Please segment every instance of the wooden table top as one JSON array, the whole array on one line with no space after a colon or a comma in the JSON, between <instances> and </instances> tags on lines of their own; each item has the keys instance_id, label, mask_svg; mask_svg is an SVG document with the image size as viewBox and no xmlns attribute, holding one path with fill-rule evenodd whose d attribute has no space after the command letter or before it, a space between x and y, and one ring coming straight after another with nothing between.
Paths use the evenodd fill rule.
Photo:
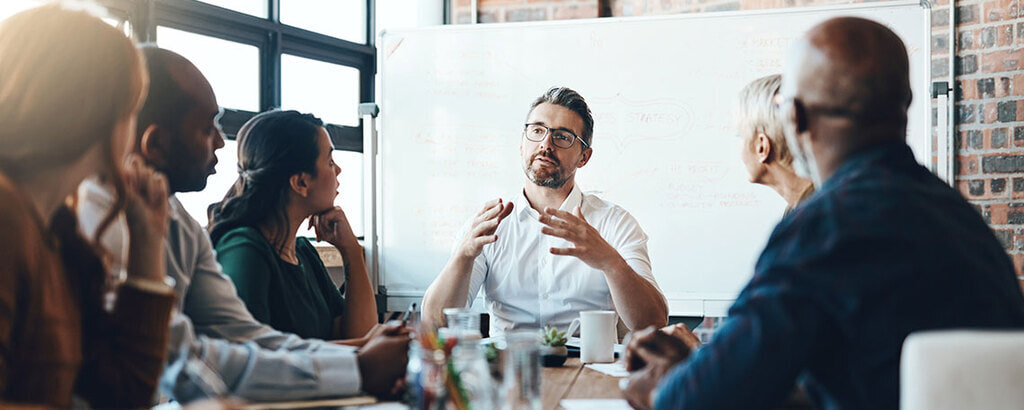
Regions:
<instances>
[{"instance_id":1,"label":"wooden table top","mask_svg":"<svg viewBox=\"0 0 1024 410\"><path fill-rule=\"evenodd\" d=\"M585 367L578 358L569 358L563 367L554 368L546 367L542 368L542 408L546 410L551 409L559 409L561 400L566 399L584 398L593 399L621 399L622 397L619 387L619 379Z\"/></svg>"}]
</instances>

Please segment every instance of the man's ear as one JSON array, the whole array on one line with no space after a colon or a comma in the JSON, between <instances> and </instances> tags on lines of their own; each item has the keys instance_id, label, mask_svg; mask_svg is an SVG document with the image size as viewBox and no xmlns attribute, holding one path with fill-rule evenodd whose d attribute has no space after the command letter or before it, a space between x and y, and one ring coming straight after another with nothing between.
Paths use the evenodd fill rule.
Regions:
<instances>
[{"instance_id":1,"label":"man's ear","mask_svg":"<svg viewBox=\"0 0 1024 410\"><path fill-rule=\"evenodd\" d=\"M150 124L141 133L138 143L137 150L148 163L159 169L166 169L168 162L170 138L172 137L169 133L167 129L156 124Z\"/></svg>"},{"instance_id":2,"label":"man's ear","mask_svg":"<svg viewBox=\"0 0 1024 410\"><path fill-rule=\"evenodd\" d=\"M580 160L577 164L577 168L581 168L587 164L592 155L593 150L589 147L588 147L583 150L582 155Z\"/></svg>"},{"instance_id":3,"label":"man's ear","mask_svg":"<svg viewBox=\"0 0 1024 410\"><path fill-rule=\"evenodd\" d=\"M305 172L293 175L289 179L289 183L291 188L295 193L304 198L308 196L309 190L309 174Z\"/></svg>"},{"instance_id":4,"label":"man's ear","mask_svg":"<svg viewBox=\"0 0 1024 410\"><path fill-rule=\"evenodd\" d=\"M755 153L757 156L759 162L764 164L769 162L772 154L772 141L763 133L759 133L755 141Z\"/></svg>"}]
</instances>

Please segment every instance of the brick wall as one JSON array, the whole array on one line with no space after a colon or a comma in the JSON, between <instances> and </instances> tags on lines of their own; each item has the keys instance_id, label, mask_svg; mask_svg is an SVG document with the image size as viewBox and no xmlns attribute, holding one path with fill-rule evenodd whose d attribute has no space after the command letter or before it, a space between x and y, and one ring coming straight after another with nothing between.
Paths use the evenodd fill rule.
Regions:
<instances>
[{"instance_id":1,"label":"brick wall","mask_svg":"<svg viewBox=\"0 0 1024 410\"><path fill-rule=\"evenodd\" d=\"M955 116L958 126L958 135L956 139L958 188L980 210L1014 260L1020 277L1024 263L1024 65L1024 15L1020 14L1021 1L957 1L956 100Z\"/></svg>"},{"instance_id":2,"label":"brick wall","mask_svg":"<svg viewBox=\"0 0 1024 410\"><path fill-rule=\"evenodd\" d=\"M955 168L958 188L982 213L1014 261L1019 276L1024 276L1024 9L1024 0L966 0L957 2L955 73L955 118L957 125ZM606 17L640 16L860 3L865 1L809 0L477 0L477 16L480 23ZM932 76L934 81L949 81L949 0L937 0L932 7ZM470 0L452 0L451 21L457 24L470 23L472 19Z\"/></svg>"}]
</instances>

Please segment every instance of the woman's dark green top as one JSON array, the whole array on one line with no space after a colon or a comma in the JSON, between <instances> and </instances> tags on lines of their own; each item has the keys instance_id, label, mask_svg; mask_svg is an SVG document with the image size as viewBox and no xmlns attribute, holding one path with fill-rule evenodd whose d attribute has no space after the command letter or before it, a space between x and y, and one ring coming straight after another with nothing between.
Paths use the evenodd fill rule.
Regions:
<instances>
[{"instance_id":1,"label":"woman's dark green top","mask_svg":"<svg viewBox=\"0 0 1024 410\"><path fill-rule=\"evenodd\" d=\"M331 279L317 252L307 239L300 237L296 239L296 254L299 264L295 265L281 259L268 240L256 229L249 227L240 227L227 232L215 245L218 260L225 274L233 280L239 296L256 319L278 330L295 334L304 338L333 339L334 318L341 316L344 308L344 300L340 292Z\"/></svg>"}]
</instances>

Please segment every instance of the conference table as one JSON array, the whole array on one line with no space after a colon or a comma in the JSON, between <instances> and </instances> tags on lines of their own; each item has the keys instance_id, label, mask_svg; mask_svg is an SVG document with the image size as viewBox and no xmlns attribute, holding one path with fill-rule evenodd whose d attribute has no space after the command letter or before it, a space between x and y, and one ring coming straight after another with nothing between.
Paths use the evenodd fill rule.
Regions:
<instances>
[{"instance_id":1,"label":"conference table","mask_svg":"<svg viewBox=\"0 0 1024 410\"><path fill-rule=\"evenodd\" d=\"M546 410L560 408L559 402L565 399L621 399L622 395L619 386L619 379L585 367L578 358L570 357L562 367L544 367L542 371L542 408Z\"/></svg>"},{"instance_id":2,"label":"conference table","mask_svg":"<svg viewBox=\"0 0 1024 410\"><path fill-rule=\"evenodd\" d=\"M560 402L566 399L622 399L619 387L619 379L585 367L578 357L570 357L562 367L542 367L541 386L542 410L561 409ZM251 403L241 407L246 410L292 409L305 408L335 408L373 410L385 410L408 409L405 405L394 402L386 402L376 403L372 397L363 396L336 399L269 403Z\"/></svg>"}]
</instances>

